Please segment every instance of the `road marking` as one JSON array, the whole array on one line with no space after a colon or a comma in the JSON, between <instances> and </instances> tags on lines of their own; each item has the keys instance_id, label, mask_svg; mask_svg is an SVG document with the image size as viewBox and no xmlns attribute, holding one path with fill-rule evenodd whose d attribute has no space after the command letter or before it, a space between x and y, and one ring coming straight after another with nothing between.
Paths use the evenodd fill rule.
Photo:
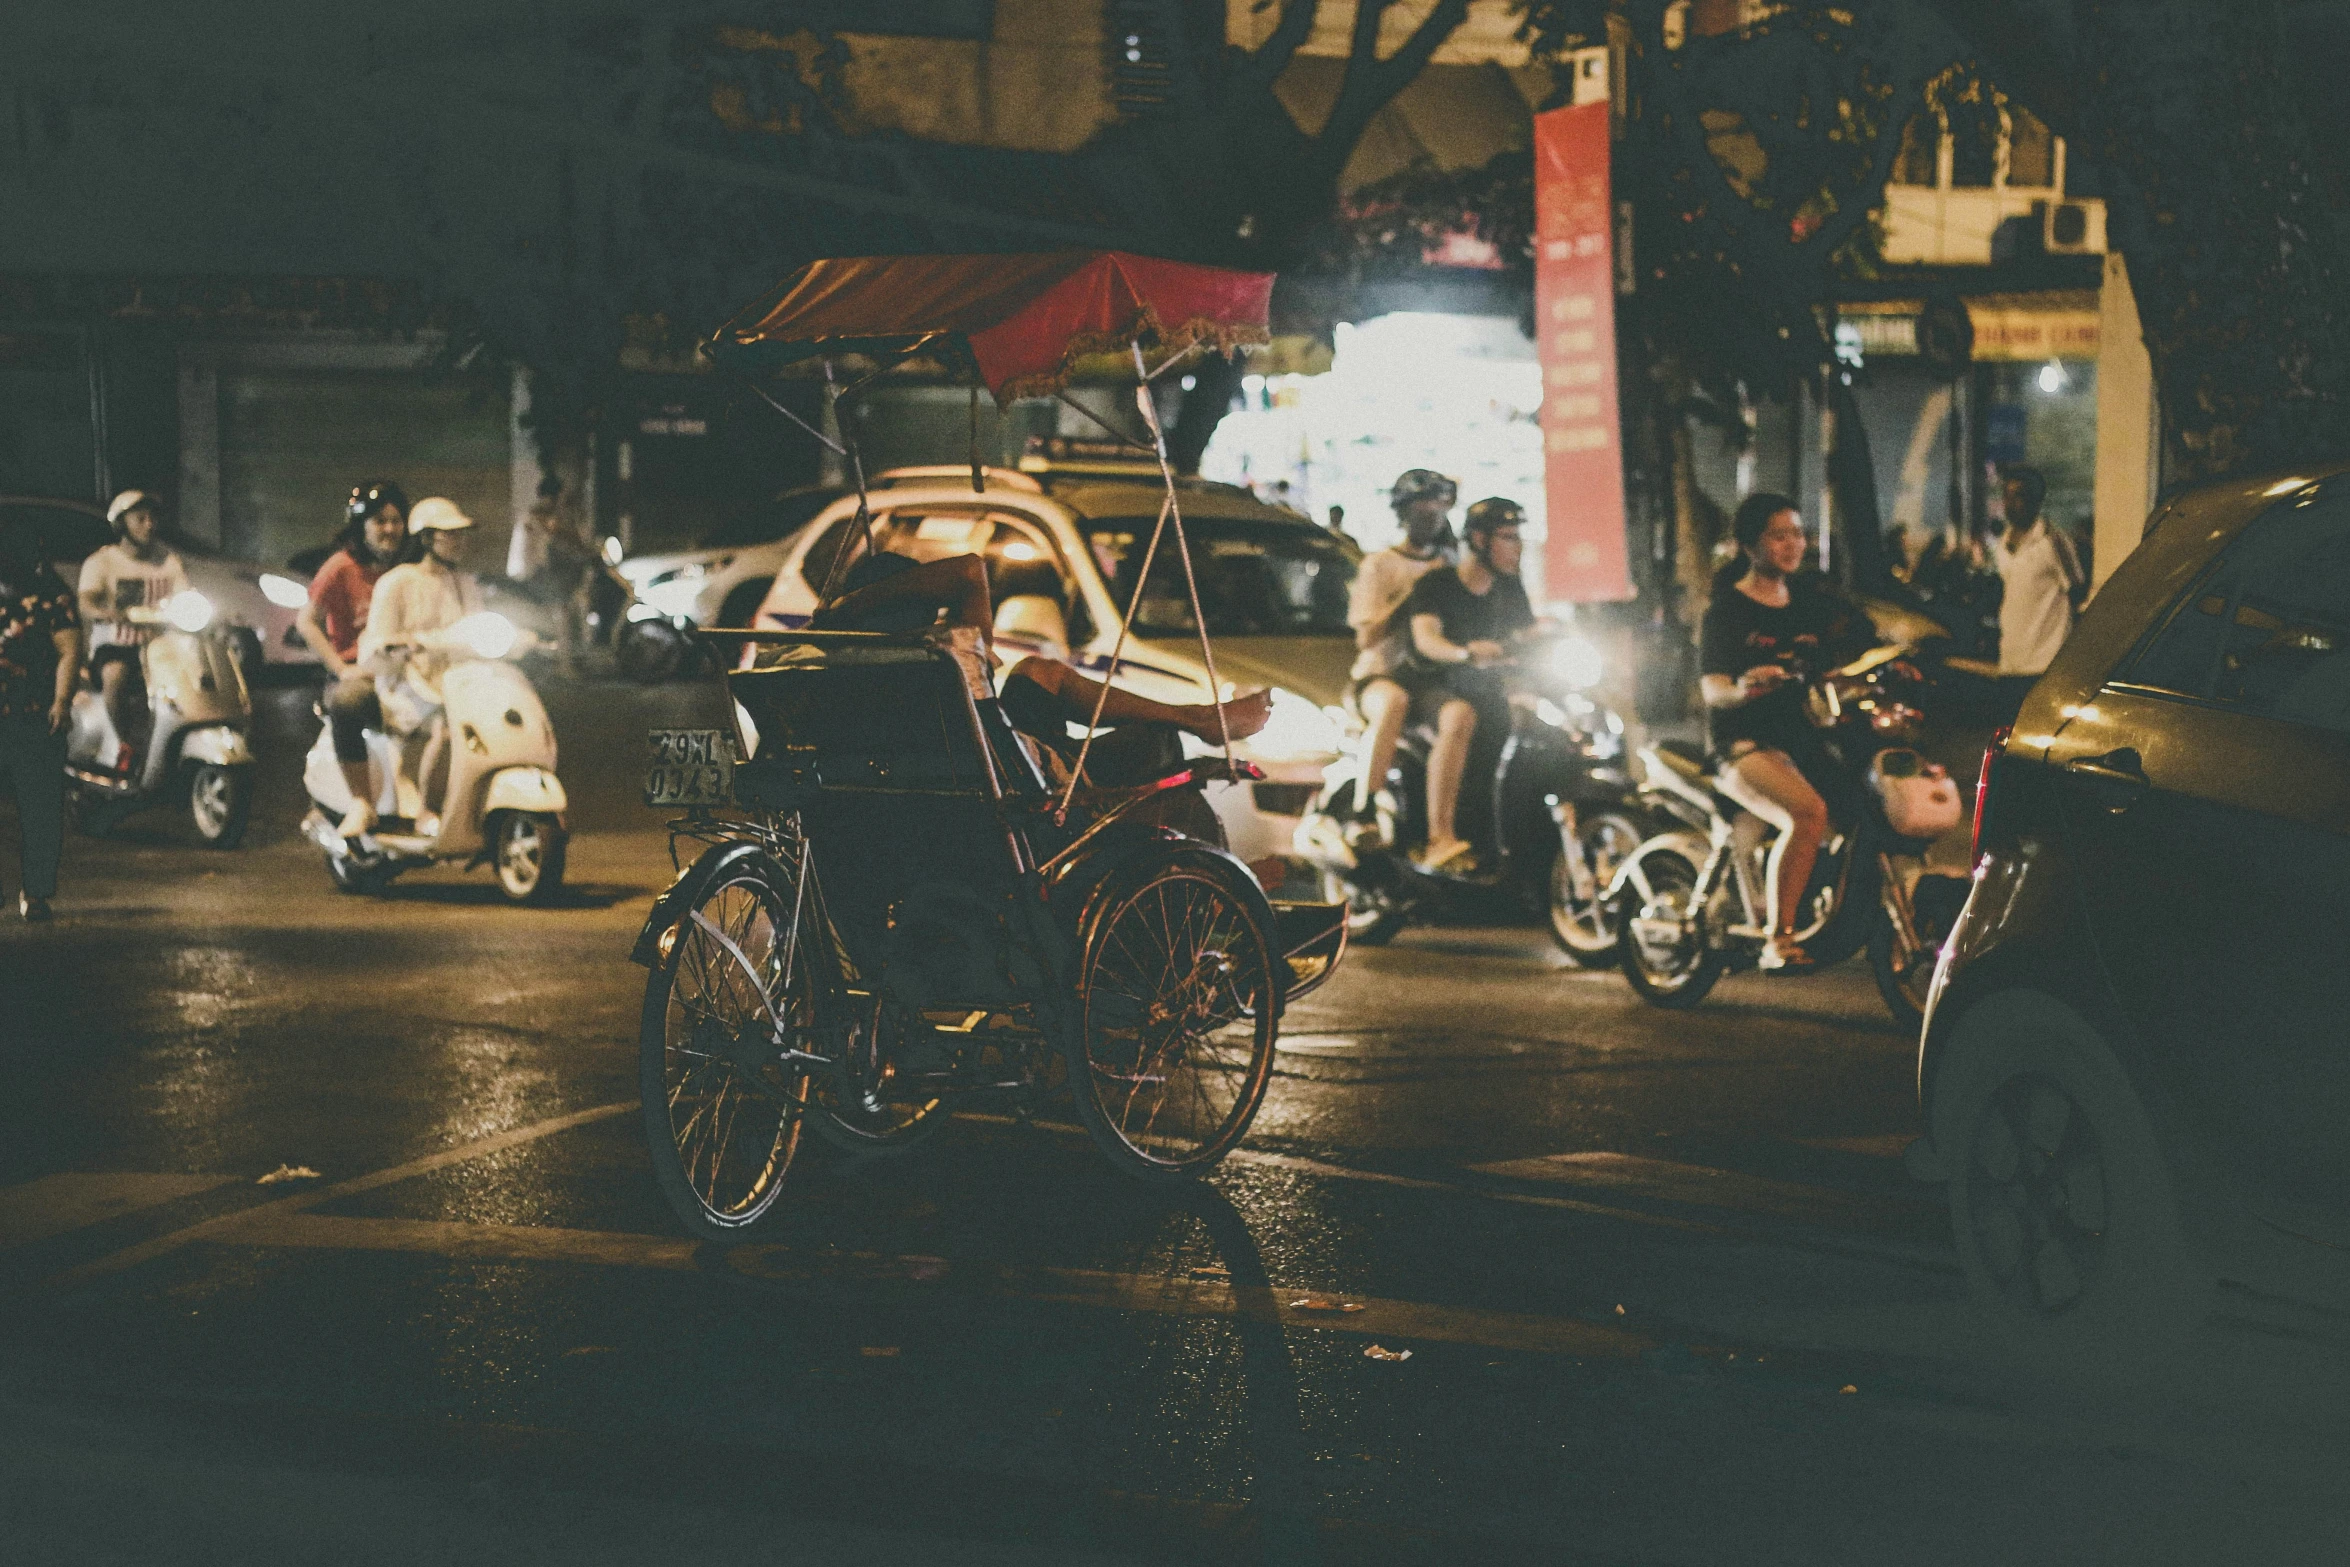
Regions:
<instances>
[{"instance_id":1,"label":"road marking","mask_svg":"<svg viewBox=\"0 0 2350 1567\"><path fill-rule=\"evenodd\" d=\"M1500 1178L1603 1188L1637 1196L1842 1226L1883 1219L1895 1210L1893 1204L1833 1189L1731 1171L1601 1151L1585 1151L1471 1166L1476 1173Z\"/></svg>"},{"instance_id":2,"label":"road marking","mask_svg":"<svg viewBox=\"0 0 2350 1567\"><path fill-rule=\"evenodd\" d=\"M660 1235L442 1221L339 1217L281 1210L255 1213L201 1238L213 1243L311 1250L399 1252L463 1261L562 1263L691 1273L714 1267L769 1284L954 1285L995 1298L1182 1316L1226 1317L1363 1336L1466 1344L1495 1349L1630 1360L1657 1346L1657 1340L1629 1329L1582 1320L1235 1282L1225 1279L950 1260L931 1256L802 1251L777 1245L748 1244L716 1252L713 1265L696 1242ZM1331 1308L1340 1301L1363 1309L1339 1313Z\"/></svg>"},{"instance_id":3,"label":"road marking","mask_svg":"<svg viewBox=\"0 0 2350 1567\"><path fill-rule=\"evenodd\" d=\"M234 1178L226 1176L129 1173L59 1173L0 1189L0 1251L23 1246L127 1214L212 1190Z\"/></svg>"},{"instance_id":4,"label":"road marking","mask_svg":"<svg viewBox=\"0 0 2350 1567\"><path fill-rule=\"evenodd\" d=\"M509 1149L570 1129L627 1113L639 1108L633 1099L557 1116L358 1177L209 1219L150 1239L51 1276L42 1283L49 1289L62 1289L125 1270L226 1231L273 1216L294 1214L326 1202L371 1190Z\"/></svg>"},{"instance_id":5,"label":"road marking","mask_svg":"<svg viewBox=\"0 0 2350 1567\"><path fill-rule=\"evenodd\" d=\"M1917 1140L1918 1133L1897 1133L1853 1137L1793 1139L1802 1146L1825 1151L1847 1153L1890 1160L1902 1158L1909 1144Z\"/></svg>"}]
</instances>

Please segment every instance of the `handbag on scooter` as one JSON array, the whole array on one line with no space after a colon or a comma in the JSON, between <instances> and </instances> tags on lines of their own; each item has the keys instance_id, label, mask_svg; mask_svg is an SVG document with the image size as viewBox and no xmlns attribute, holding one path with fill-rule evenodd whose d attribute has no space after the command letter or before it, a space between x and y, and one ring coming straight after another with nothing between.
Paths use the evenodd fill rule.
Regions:
<instances>
[{"instance_id":1,"label":"handbag on scooter","mask_svg":"<svg viewBox=\"0 0 2350 1567\"><path fill-rule=\"evenodd\" d=\"M1872 758L1866 773L1866 783L1875 794L1893 831L1905 838L1930 839L1956 827L1963 809L1957 785L1941 764L1929 762L1918 752L1907 748L1887 748Z\"/></svg>"}]
</instances>

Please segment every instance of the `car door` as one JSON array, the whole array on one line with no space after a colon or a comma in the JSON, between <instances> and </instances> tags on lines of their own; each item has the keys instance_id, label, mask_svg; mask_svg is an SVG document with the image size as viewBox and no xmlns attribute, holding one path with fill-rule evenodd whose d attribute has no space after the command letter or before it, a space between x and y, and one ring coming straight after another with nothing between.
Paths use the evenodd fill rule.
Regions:
<instances>
[{"instance_id":1,"label":"car door","mask_svg":"<svg viewBox=\"0 0 2350 1567\"><path fill-rule=\"evenodd\" d=\"M2102 956L2123 1005L2168 1061L2183 1107L2205 1124L2214 1150L2272 1204L2281 1219L2338 1228L2350 1209L2350 486L2338 481L2280 500L2229 542L2119 670L2060 726L2046 757Z\"/></svg>"}]
</instances>

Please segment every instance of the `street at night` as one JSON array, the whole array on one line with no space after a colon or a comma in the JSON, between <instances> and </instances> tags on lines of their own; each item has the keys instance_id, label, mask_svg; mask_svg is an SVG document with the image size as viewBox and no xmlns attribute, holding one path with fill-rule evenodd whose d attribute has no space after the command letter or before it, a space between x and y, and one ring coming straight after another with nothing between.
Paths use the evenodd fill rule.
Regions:
<instances>
[{"instance_id":1,"label":"street at night","mask_svg":"<svg viewBox=\"0 0 2350 1567\"><path fill-rule=\"evenodd\" d=\"M1856 963L1812 982L1735 978L1694 1014L1642 1008L1614 972L1573 973L1536 928L1429 928L1364 951L1287 1022L1275 1080L1249 1142L1198 1190L1159 1194L1110 1172L1071 1124L975 1115L907 1154L821 1161L742 1248L699 1247L677 1232L653 1183L636 1103L637 925L670 874L660 816L635 801L642 729L709 720L714 687L549 686L576 815L569 888L553 908L507 908L482 872L415 874L380 899L342 896L292 827L307 691L263 691L265 778L248 846L208 853L163 814L69 846L75 912L0 945L0 982L14 998L0 1136L0 1498L15 1560L663 1560L719 1548L803 1561L1981 1561L2328 1560L2345 1497L2339 1412L2307 1389L2350 1357L2350 1334L2312 1313L2240 1297L2153 1394L2018 1371L1972 1339L1939 1191L1909 1182L1897 1155L1915 1133L1914 1056Z\"/></svg>"},{"instance_id":2,"label":"street at night","mask_svg":"<svg viewBox=\"0 0 2350 1567\"><path fill-rule=\"evenodd\" d=\"M0 1567L797 1563L1546 1567L2258 1567L2350 1561L2350 149L2350 0L414 0L401 6L94 0L12 9L0 31Z\"/></svg>"}]
</instances>

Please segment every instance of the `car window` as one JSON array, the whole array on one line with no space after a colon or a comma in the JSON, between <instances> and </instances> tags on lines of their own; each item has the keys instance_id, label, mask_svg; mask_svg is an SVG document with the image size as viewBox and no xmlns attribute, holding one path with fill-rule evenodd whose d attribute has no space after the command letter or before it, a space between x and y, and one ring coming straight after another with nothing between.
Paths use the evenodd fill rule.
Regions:
<instances>
[{"instance_id":1,"label":"car window","mask_svg":"<svg viewBox=\"0 0 2350 1567\"><path fill-rule=\"evenodd\" d=\"M2273 508L2250 524L2186 593L2131 667L2127 681L2286 721L2350 732L2350 488L2336 484Z\"/></svg>"},{"instance_id":2,"label":"car window","mask_svg":"<svg viewBox=\"0 0 2350 1567\"><path fill-rule=\"evenodd\" d=\"M879 549L924 562L975 553L983 558L994 602L1025 593L1051 598L1070 619L1072 634L1081 637L1085 610L1069 570L1048 532L1031 518L977 509L928 507L891 510L874 517L873 533ZM800 570L810 589L820 593L835 554L845 546L849 554L841 569L843 576L863 556L866 544L853 514L834 523L808 550Z\"/></svg>"},{"instance_id":3,"label":"car window","mask_svg":"<svg viewBox=\"0 0 2350 1567\"><path fill-rule=\"evenodd\" d=\"M12 548L31 549L47 560L79 560L107 542L112 532L101 519L76 509L35 504L13 503L0 506L0 534L5 534Z\"/></svg>"},{"instance_id":4,"label":"car window","mask_svg":"<svg viewBox=\"0 0 2350 1567\"><path fill-rule=\"evenodd\" d=\"M1309 524L1186 518L1185 524L1201 611L1212 636L1351 636L1345 608L1357 561L1341 542ZM1170 534L1162 540L1134 618L1133 631L1140 636L1194 635L1198 629L1188 584ZM1088 543L1115 599L1122 607L1130 603L1156 518L1092 519L1083 523Z\"/></svg>"}]
</instances>

